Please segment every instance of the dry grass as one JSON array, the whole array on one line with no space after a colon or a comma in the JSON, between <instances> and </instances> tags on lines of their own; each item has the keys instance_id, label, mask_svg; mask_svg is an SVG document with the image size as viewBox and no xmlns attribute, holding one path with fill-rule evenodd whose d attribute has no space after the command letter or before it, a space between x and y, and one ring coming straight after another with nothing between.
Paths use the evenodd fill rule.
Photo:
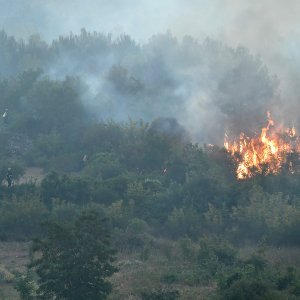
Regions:
<instances>
[{"instance_id":1,"label":"dry grass","mask_svg":"<svg viewBox=\"0 0 300 300\"><path fill-rule=\"evenodd\" d=\"M7 269L11 271L16 270L24 270L29 258L28 259L29 243L19 242L0 242L0 263L4 265Z\"/></svg>"},{"instance_id":2,"label":"dry grass","mask_svg":"<svg viewBox=\"0 0 300 300\"><path fill-rule=\"evenodd\" d=\"M44 179L45 175L43 169L36 167L30 167L26 169L23 175L18 181L19 184L26 183L35 182L38 184Z\"/></svg>"},{"instance_id":3,"label":"dry grass","mask_svg":"<svg viewBox=\"0 0 300 300\"><path fill-rule=\"evenodd\" d=\"M28 255L29 243L11 242L0 242L0 264L5 267L8 272L19 271L24 271L25 267L28 262ZM7 300L15 300L19 299L18 294L14 288L12 283L2 282L0 285L0 299Z\"/></svg>"}]
</instances>

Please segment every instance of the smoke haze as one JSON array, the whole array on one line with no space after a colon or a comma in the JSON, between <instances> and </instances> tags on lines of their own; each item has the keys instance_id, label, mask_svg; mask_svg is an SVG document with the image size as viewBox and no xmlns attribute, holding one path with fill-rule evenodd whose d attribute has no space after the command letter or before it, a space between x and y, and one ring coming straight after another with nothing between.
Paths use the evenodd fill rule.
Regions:
<instances>
[{"instance_id":1,"label":"smoke haze","mask_svg":"<svg viewBox=\"0 0 300 300\"><path fill-rule=\"evenodd\" d=\"M66 51L60 50L59 55L44 68L50 75L58 78L68 75L79 75L89 88L84 93L85 99L94 105L98 105L103 118L103 111L113 112L106 117L124 118L130 115L136 118L140 117L150 120L156 116L175 117L189 130L197 141L219 143L226 129L236 134L239 130L256 130L260 126L267 109L271 110L279 119L299 125L299 80L300 55L298 50L300 45L300 2L296 0L283 1L277 0L250 1L224 0L190 1L168 0L161 2L131 0L127 1L115 0L110 1L48 0L17 0L10 2L1 0L0 25L7 33L18 38L26 38L36 33L40 34L42 39L50 43L60 35L67 35L71 32L78 34L83 27L89 32L97 31L105 35L112 34L112 42L124 33L130 35L137 45L131 40L121 41L122 47L113 46L113 51L100 54L91 54L91 61L79 62ZM146 108L138 103L138 98L149 104ZM249 49L238 47L241 45Z\"/></svg>"}]
</instances>

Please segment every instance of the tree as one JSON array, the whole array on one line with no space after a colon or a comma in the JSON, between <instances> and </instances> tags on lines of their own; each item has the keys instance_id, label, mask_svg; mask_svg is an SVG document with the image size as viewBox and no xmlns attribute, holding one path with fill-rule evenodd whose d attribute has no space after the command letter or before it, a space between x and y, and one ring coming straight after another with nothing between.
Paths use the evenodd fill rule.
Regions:
<instances>
[{"instance_id":1,"label":"tree","mask_svg":"<svg viewBox=\"0 0 300 300\"><path fill-rule=\"evenodd\" d=\"M35 270L38 276L38 288L37 292L41 297L41 299L69 299L75 300L84 299L106 299L112 288L111 283L105 280L118 270L113 264L115 251L110 246L110 242L108 232L104 220L98 212L86 211L70 226L48 221L45 225L46 233L44 238L34 240L32 248L32 257L29 269Z\"/></svg>"}]
</instances>

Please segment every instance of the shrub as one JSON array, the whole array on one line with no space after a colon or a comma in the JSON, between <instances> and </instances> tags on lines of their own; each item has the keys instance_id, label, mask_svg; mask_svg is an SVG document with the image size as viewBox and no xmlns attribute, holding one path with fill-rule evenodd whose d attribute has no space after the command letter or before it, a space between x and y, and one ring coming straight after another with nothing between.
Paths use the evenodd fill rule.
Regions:
<instances>
[{"instance_id":1,"label":"shrub","mask_svg":"<svg viewBox=\"0 0 300 300\"><path fill-rule=\"evenodd\" d=\"M300 242L299 234L297 234L300 227L300 214L299 199L292 200L288 197L280 193L270 195L266 193L259 187L254 187L250 192L250 196L248 205L234 208L233 215L232 214L233 220L238 222L239 227L238 234L239 237L254 239L260 239L265 236L274 243L294 244L298 245Z\"/></svg>"},{"instance_id":2,"label":"shrub","mask_svg":"<svg viewBox=\"0 0 300 300\"><path fill-rule=\"evenodd\" d=\"M147 223L145 221L138 218L134 218L129 220L129 223L127 227L127 232L131 233L132 234L140 234L145 233L149 231L149 227Z\"/></svg>"},{"instance_id":3,"label":"shrub","mask_svg":"<svg viewBox=\"0 0 300 300\"><path fill-rule=\"evenodd\" d=\"M193 244L191 239L186 236L184 237L179 239L178 242L183 258L188 260L192 261L195 256L195 250L196 250Z\"/></svg>"},{"instance_id":4,"label":"shrub","mask_svg":"<svg viewBox=\"0 0 300 300\"><path fill-rule=\"evenodd\" d=\"M201 223L200 216L191 208L174 208L174 209L168 218L167 225L168 230L172 237L181 237L186 235L187 236L193 239L197 238L199 235L201 231Z\"/></svg>"},{"instance_id":5,"label":"shrub","mask_svg":"<svg viewBox=\"0 0 300 300\"><path fill-rule=\"evenodd\" d=\"M82 209L82 207L73 203L66 202L59 199L53 199L52 205L51 216L52 219L58 222L66 222L66 223L74 221L80 214Z\"/></svg>"},{"instance_id":6,"label":"shrub","mask_svg":"<svg viewBox=\"0 0 300 300\"><path fill-rule=\"evenodd\" d=\"M229 243L229 242L221 238L215 237L203 237L200 241L200 248L197 255L197 259L198 275L200 279L204 281L208 281L212 279L217 275L222 274L226 270L232 268L236 262L237 256L237 252Z\"/></svg>"},{"instance_id":7,"label":"shrub","mask_svg":"<svg viewBox=\"0 0 300 300\"><path fill-rule=\"evenodd\" d=\"M269 285L265 282L258 280L246 278L244 278L234 282L229 288L224 291L222 291L222 296L219 298L226 300L254 300L252 299L260 300L273 299L275 300L275 298L271 298L271 293Z\"/></svg>"},{"instance_id":8,"label":"shrub","mask_svg":"<svg viewBox=\"0 0 300 300\"><path fill-rule=\"evenodd\" d=\"M170 273L163 274L160 279L161 282L167 284L172 284L178 282L179 279L177 274L169 272Z\"/></svg>"},{"instance_id":9,"label":"shrub","mask_svg":"<svg viewBox=\"0 0 300 300\"><path fill-rule=\"evenodd\" d=\"M31 199L13 197L12 199L4 199L0 206L0 235L4 238L12 240L25 240L34 236L38 234L41 230L40 223L46 219L49 215L49 212L44 204L37 197L29 198Z\"/></svg>"},{"instance_id":10,"label":"shrub","mask_svg":"<svg viewBox=\"0 0 300 300\"><path fill-rule=\"evenodd\" d=\"M90 158L87 163L86 167L84 168L84 172L88 175L95 178L97 177L104 180L107 179L120 175L123 171L118 160L117 156L112 154L113 153L109 153L103 152L105 153L98 153Z\"/></svg>"},{"instance_id":11,"label":"shrub","mask_svg":"<svg viewBox=\"0 0 300 300\"><path fill-rule=\"evenodd\" d=\"M14 283L14 287L18 292L21 300L31 300L36 299L36 292L38 287L36 283L33 278L33 274L32 273L27 271L26 273L16 273L16 278Z\"/></svg>"},{"instance_id":12,"label":"shrub","mask_svg":"<svg viewBox=\"0 0 300 300\"><path fill-rule=\"evenodd\" d=\"M180 294L179 291L175 290L156 289L156 290L151 291L147 292L143 292L141 295L143 300L174 300L178 298L179 298Z\"/></svg>"},{"instance_id":13,"label":"shrub","mask_svg":"<svg viewBox=\"0 0 300 300\"><path fill-rule=\"evenodd\" d=\"M0 283L4 283L2 282L8 283L13 281L15 276L9 271L8 271L4 265L0 264Z\"/></svg>"},{"instance_id":14,"label":"shrub","mask_svg":"<svg viewBox=\"0 0 300 300\"><path fill-rule=\"evenodd\" d=\"M78 204L85 204L89 202L91 197L90 188L87 180L84 178L67 176L67 175L60 176L58 173L52 172L46 176L43 180L41 184L41 198L45 204L51 208L52 200L56 198L70 202Z\"/></svg>"}]
</instances>

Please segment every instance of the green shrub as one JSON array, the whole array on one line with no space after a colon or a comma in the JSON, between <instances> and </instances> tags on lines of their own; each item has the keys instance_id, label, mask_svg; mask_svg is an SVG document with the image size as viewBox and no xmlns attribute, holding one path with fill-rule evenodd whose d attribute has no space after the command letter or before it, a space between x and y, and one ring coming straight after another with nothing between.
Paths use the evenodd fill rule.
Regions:
<instances>
[{"instance_id":1,"label":"green shrub","mask_svg":"<svg viewBox=\"0 0 300 300\"><path fill-rule=\"evenodd\" d=\"M182 257L187 260L193 261L194 258L196 253L195 245L194 247L192 240L188 237L186 236L179 239L178 242Z\"/></svg>"},{"instance_id":2,"label":"green shrub","mask_svg":"<svg viewBox=\"0 0 300 300\"><path fill-rule=\"evenodd\" d=\"M14 283L14 287L18 292L21 300L30 300L37 299L36 296L36 292L38 287L36 283L33 278L33 274L31 272L27 271L26 273L16 273L16 278Z\"/></svg>"},{"instance_id":3,"label":"green shrub","mask_svg":"<svg viewBox=\"0 0 300 300\"><path fill-rule=\"evenodd\" d=\"M276 300L272 296L270 287L269 287L268 283L253 279L244 278L234 282L230 287L222 292L221 299L228 300L268 300L266 299L272 300Z\"/></svg>"},{"instance_id":4,"label":"green shrub","mask_svg":"<svg viewBox=\"0 0 300 300\"><path fill-rule=\"evenodd\" d=\"M168 273L166 273L161 276L160 281L165 284L172 284L177 283L179 279L177 274L170 272Z\"/></svg>"},{"instance_id":5,"label":"green shrub","mask_svg":"<svg viewBox=\"0 0 300 300\"><path fill-rule=\"evenodd\" d=\"M146 246L141 250L140 257L140 259L145 262L146 261L149 259L150 255L150 248Z\"/></svg>"},{"instance_id":6,"label":"green shrub","mask_svg":"<svg viewBox=\"0 0 300 300\"><path fill-rule=\"evenodd\" d=\"M228 266L232 265L235 263L237 255L237 251L231 246L229 242L219 237L203 237L200 241L200 248L198 252L198 262L202 265L210 262L210 260L215 261L215 260L219 263Z\"/></svg>"},{"instance_id":7,"label":"green shrub","mask_svg":"<svg viewBox=\"0 0 300 300\"><path fill-rule=\"evenodd\" d=\"M174 208L172 212L169 216L167 222L167 228L170 235L175 238L186 236L191 237L189 238L196 239L200 235L201 231L201 221L200 216L196 213L194 209L190 208Z\"/></svg>"},{"instance_id":8,"label":"green shrub","mask_svg":"<svg viewBox=\"0 0 300 300\"><path fill-rule=\"evenodd\" d=\"M13 281L15 277L14 274L7 270L7 269L4 265L0 264L0 283L9 283Z\"/></svg>"},{"instance_id":9,"label":"green shrub","mask_svg":"<svg viewBox=\"0 0 300 300\"><path fill-rule=\"evenodd\" d=\"M66 202L59 199L53 199L52 203L51 218L56 221L59 222L71 222L75 220L80 214L82 209L82 207L73 203Z\"/></svg>"},{"instance_id":10,"label":"green shrub","mask_svg":"<svg viewBox=\"0 0 300 300\"><path fill-rule=\"evenodd\" d=\"M297 296L300 296L300 272L296 269L293 267L287 267L286 272L283 274L279 274L278 278L277 279L276 285L279 290L284 290L289 289L291 293Z\"/></svg>"},{"instance_id":11,"label":"green shrub","mask_svg":"<svg viewBox=\"0 0 300 300\"><path fill-rule=\"evenodd\" d=\"M58 173L52 172L45 177L41 183L41 187L40 190L41 194L41 198L45 204L49 207L51 207L52 201L54 199L59 199L78 204L86 204L90 202L91 196L89 182L84 178L67 176L67 175L60 176Z\"/></svg>"},{"instance_id":12,"label":"green shrub","mask_svg":"<svg viewBox=\"0 0 300 300\"><path fill-rule=\"evenodd\" d=\"M94 155L88 160L87 164L84 169L84 172L88 175L95 178L103 179L103 180L115 177L121 174L123 171L116 155L106 152L102 152L104 153L98 153Z\"/></svg>"},{"instance_id":13,"label":"green shrub","mask_svg":"<svg viewBox=\"0 0 300 300\"><path fill-rule=\"evenodd\" d=\"M37 234L41 231L40 223L46 219L49 215L49 212L44 204L37 197L29 198L31 199L13 197L12 199L4 199L0 206L0 236L4 237L10 240L25 240Z\"/></svg>"},{"instance_id":14,"label":"green shrub","mask_svg":"<svg viewBox=\"0 0 300 300\"><path fill-rule=\"evenodd\" d=\"M234 208L232 216L234 221L237 222L239 228L237 232L238 238L260 239L264 236L274 243L281 243L298 245L300 242L299 234L298 234L300 227L300 204L298 199L291 200L288 196L284 196L282 193L272 194L268 194L263 191L262 188L256 186L250 191L249 202L246 206L241 206Z\"/></svg>"},{"instance_id":15,"label":"green shrub","mask_svg":"<svg viewBox=\"0 0 300 300\"><path fill-rule=\"evenodd\" d=\"M147 223L145 221L138 218L134 218L129 220L127 228L127 232L131 233L132 234L139 234L146 233L149 231L149 227Z\"/></svg>"},{"instance_id":16,"label":"green shrub","mask_svg":"<svg viewBox=\"0 0 300 300\"><path fill-rule=\"evenodd\" d=\"M143 300L174 300L180 297L179 291L175 290L168 290L162 289L158 289L156 290L155 290L147 292L146 291L141 294Z\"/></svg>"}]
</instances>

